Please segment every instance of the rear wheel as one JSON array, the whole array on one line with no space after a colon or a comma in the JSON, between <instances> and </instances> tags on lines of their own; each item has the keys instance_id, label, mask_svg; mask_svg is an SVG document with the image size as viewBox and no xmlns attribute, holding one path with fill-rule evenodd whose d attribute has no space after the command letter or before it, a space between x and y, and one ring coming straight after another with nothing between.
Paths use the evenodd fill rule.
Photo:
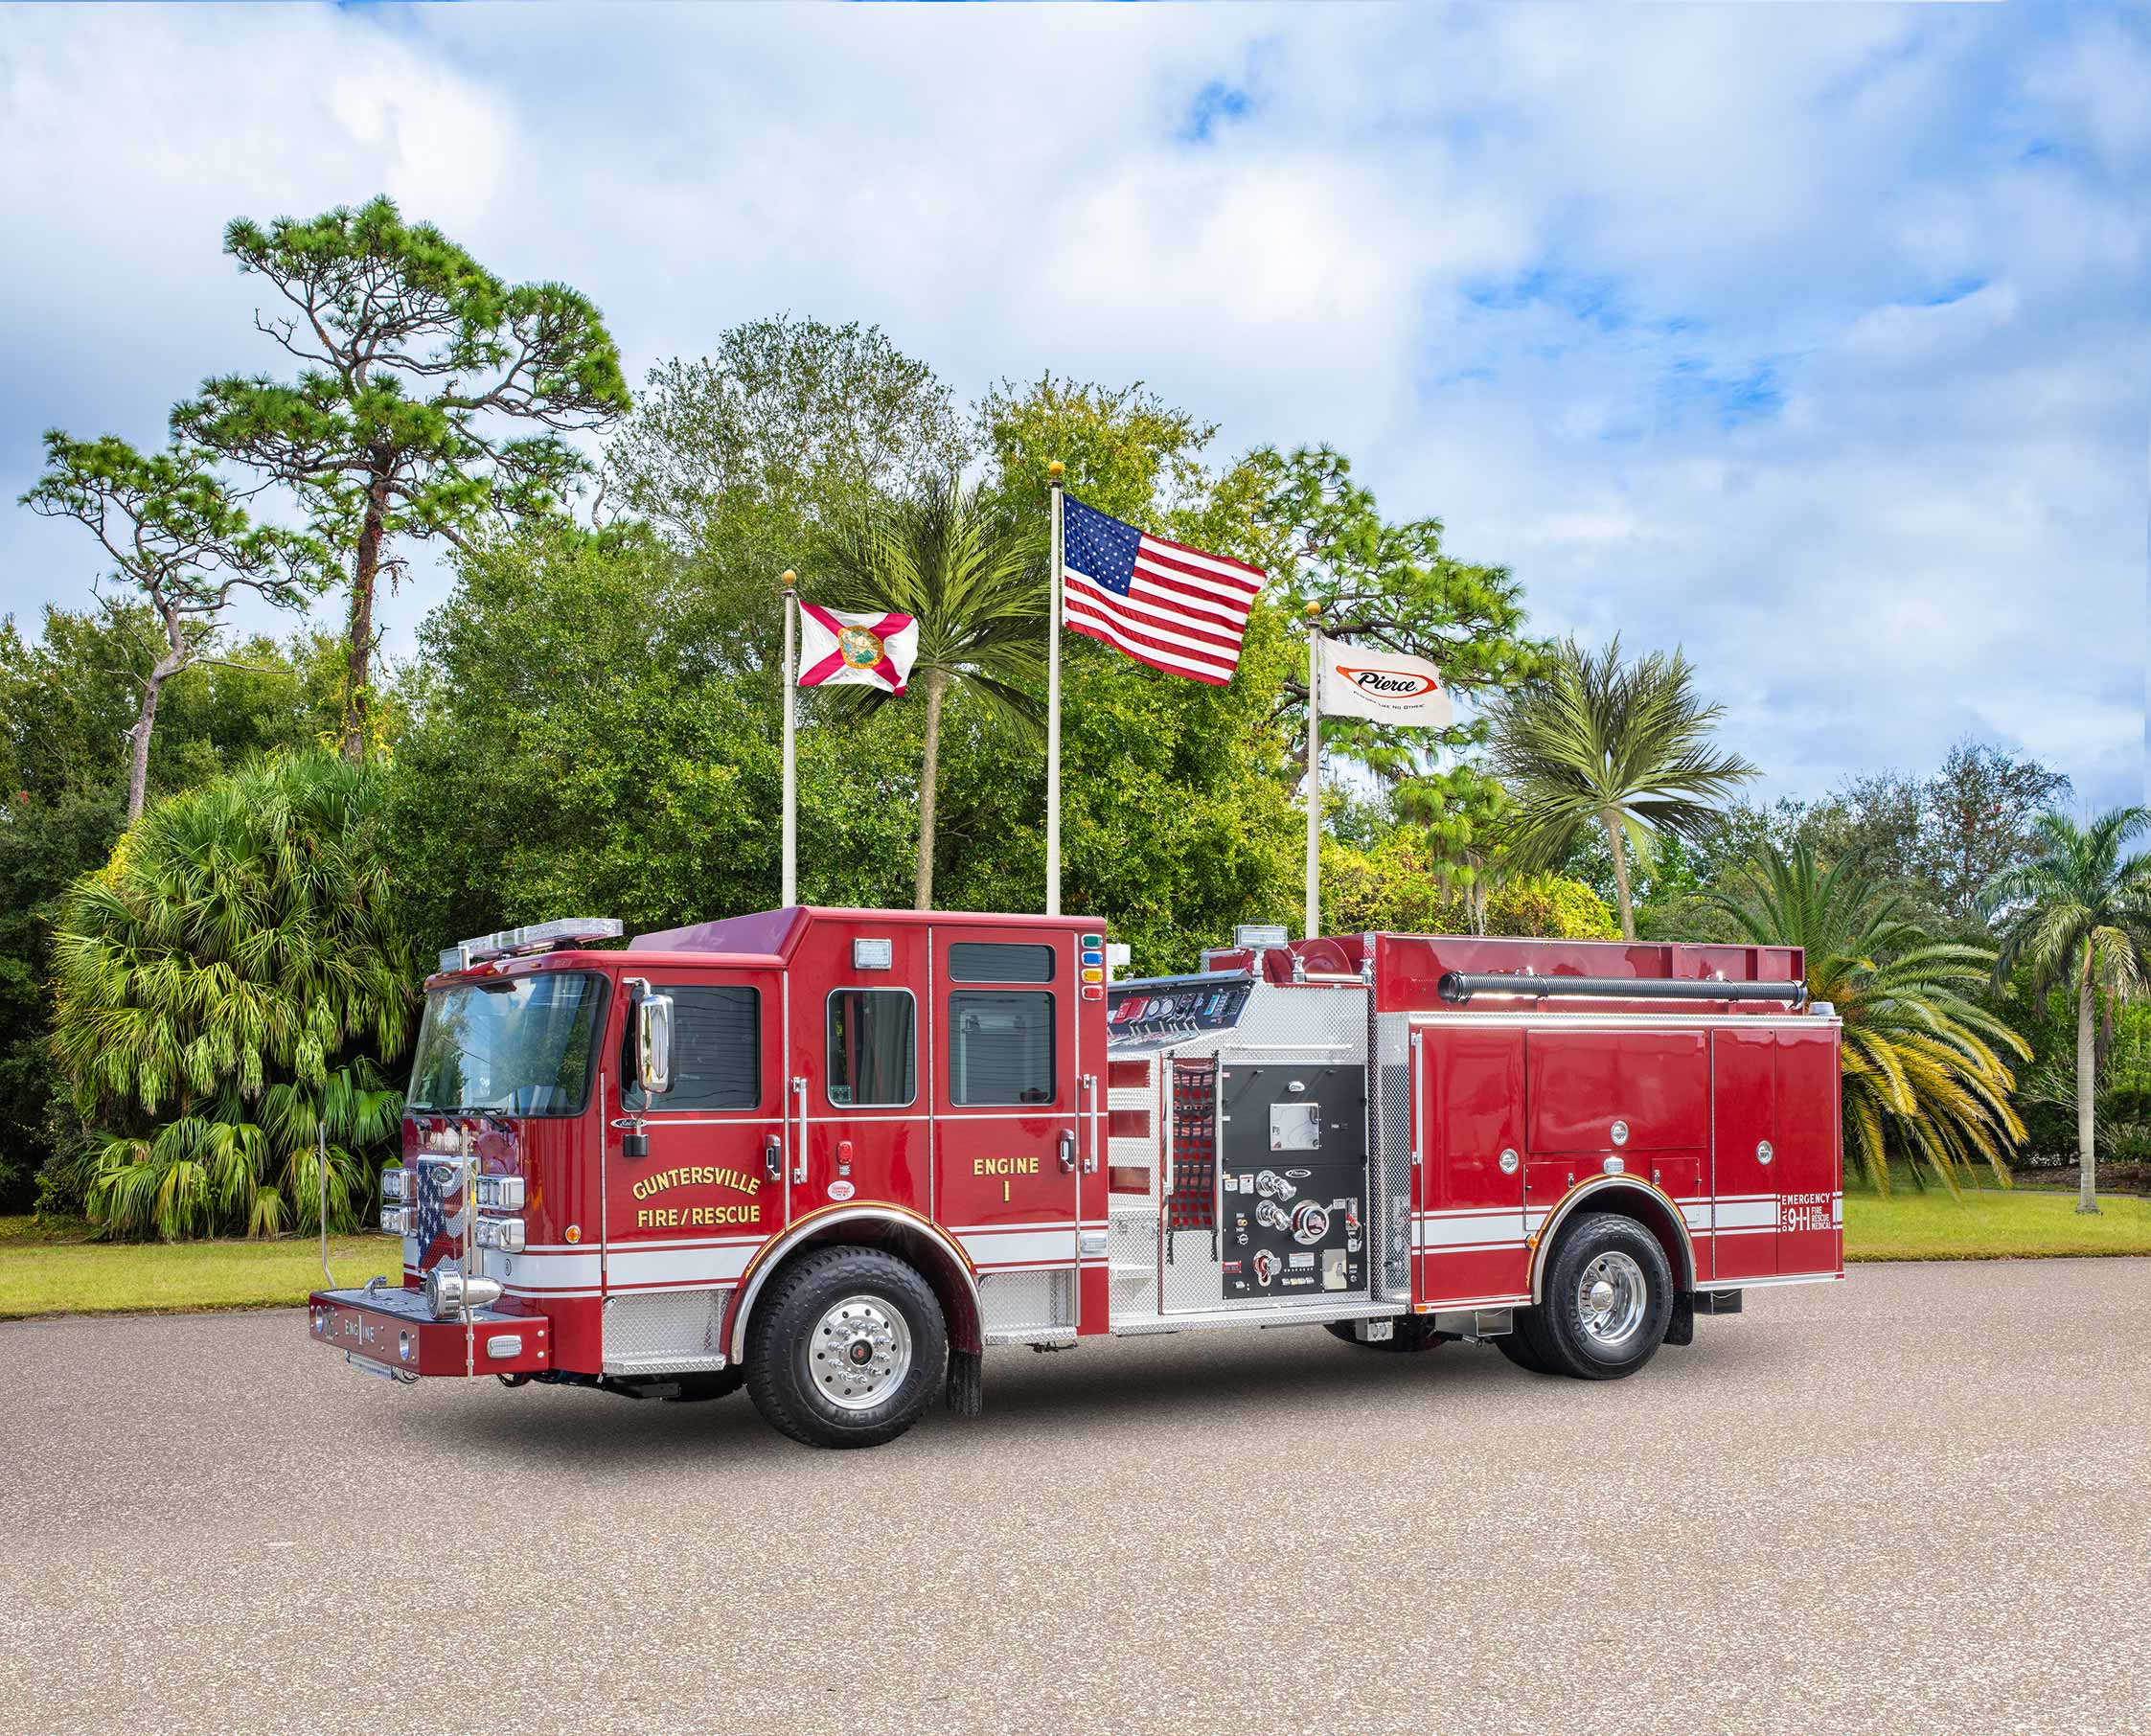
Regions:
<instances>
[{"instance_id":1,"label":"rear wheel","mask_svg":"<svg viewBox=\"0 0 2151 1736\"><path fill-rule=\"evenodd\" d=\"M1413 1314L1393 1317L1391 1336L1378 1340L1362 1339L1356 1335L1354 1321L1325 1321L1325 1328L1334 1336L1362 1348L1389 1353L1408 1353L1429 1350L1444 1341L1444 1336L1434 1331L1432 1317Z\"/></svg>"},{"instance_id":2,"label":"rear wheel","mask_svg":"<svg viewBox=\"0 0 2151 1736\"><path fill-rule=\"evenodd\" d=\"M1642 1367L1658 1350L1669 1324L1673 1306L1673 1276L1667 1258L1654 1236L1635 1220L1609 1213L1580 1215L1565 1231L1554 1250L1542 1285L1542 1304L1519 1322L1529 1348L1553 1371L1591 1380L1620 1379Z\"/></svg>"},{"instance_id":3,"label":"rear wheel","mask_svg":"<svg viewBox=\"0 0 2151 1736\"><path fill-rule=\"evenodd\" d=\"M943 1382L947 1337L941 1308L931 1289L914 1268L885 1252L855 1247L833 1247L808 1254L785 1270L754 1314L749 1336L746 1382L754 1405L774 1428L803 1444L835 1448L874 1446L892 1440L912 1426Z\"/></svg>"},{"instance_id":4,"label":"rear wheel","mask_svg":"<svg viewBox=\"0 0 2151 1736\"><path fill-rule=\"evenodd\" d=\"M1517 1366L1532 1373L1545 1374L1552 1372L1535 1348L1529 1334L1530 1317L1535 1311L1520 1308L1515 1313L1513 1331L1496 1336L1493 1341L1501 1354Z\"/></svg>"}]
</instances>

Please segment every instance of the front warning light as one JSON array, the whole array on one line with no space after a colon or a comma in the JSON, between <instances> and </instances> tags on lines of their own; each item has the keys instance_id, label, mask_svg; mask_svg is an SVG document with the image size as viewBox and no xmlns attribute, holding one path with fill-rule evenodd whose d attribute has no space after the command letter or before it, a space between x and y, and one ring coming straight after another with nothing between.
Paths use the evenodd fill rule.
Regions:
<instances>
[{"instance_id":1,"label":"front warning light","mask_svg":"<svg viewBox=\"0 0 2151 1736\"><path fill-rule=\"evenodd\" d=\"M479 1216L474 1223L473 1243L480 1247L493 1248L511 1254L521 1253L525 1245L525 1227L521 1219Z\"/></svg>"}]
</instances>

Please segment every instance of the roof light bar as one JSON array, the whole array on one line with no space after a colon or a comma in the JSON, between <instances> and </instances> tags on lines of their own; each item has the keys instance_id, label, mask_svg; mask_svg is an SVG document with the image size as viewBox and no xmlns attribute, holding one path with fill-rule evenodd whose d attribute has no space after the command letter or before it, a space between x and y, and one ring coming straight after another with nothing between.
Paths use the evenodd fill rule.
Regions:
<instances>
[{"instance_id":1,"label":"roof light bar","mask_svg":"<svg viewBox=\"0 0 2151 1736\"><path fill-rule=\"evenodd\" d=\"M1464 1005L1479 994L1535 999L1560 997L1595 998L1622 1000L1748 1001L1782 1002L1800 1009L1808 1000L1805 982L1740 982L1700 979L1619 978L1449 971L1437 983L1442 999L1453 1005Z\"/></svg>"},{"instance_id":2,"label":"roof light bar","mask_svg":"<svg viewBox=\"0 0 2151 1736\"><path fill-rule=\"evenodd\" d=\"M440 971L452 971L495 959L549 950L559 947L619 938L623 931L621 921L609 918L570 918L518 927L466 941L440 951Z\"/></svg>"}]
</instances>

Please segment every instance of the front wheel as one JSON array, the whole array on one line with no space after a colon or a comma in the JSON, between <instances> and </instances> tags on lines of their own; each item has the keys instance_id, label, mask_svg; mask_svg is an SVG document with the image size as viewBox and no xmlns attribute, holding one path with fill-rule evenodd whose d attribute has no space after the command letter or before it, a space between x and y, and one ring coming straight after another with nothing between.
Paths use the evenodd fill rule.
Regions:
<instances>
[{"instance_id":1,"label":"front wheel","mask_svg":"<svg viewBox=\"0 0 2151 1736\"><path fill-rule=\"evenodd\" d=\"M1529 1349L1549 1370L1590 1380L1618 1379L1634 1373L1652 1359L1666 1334L1673 1308L1673 1275L1665 1254L1654 1235L1634 1220L1608 1212L1580 1215L1564 1232L1544 1276L1540 1306L1518 1317L1518 1326Z\"/></svg>"},{"instance_id":2,"label":"front wheel","mask_svg":"<svg viewBox=\"0 0 2151 1736\"><path fill-rule=\"evenodd\" d=\"M807 1253L781 1275L753 1317L747 1359L747 1388L757 1410L778 1430L807 1445L836 1448L876 1446L892 1440L910 1428L941 1386L948 1344L941 1307L930 1287L913 1268L882 1251L846 1246Z\"/></svg>"}]
</instances>

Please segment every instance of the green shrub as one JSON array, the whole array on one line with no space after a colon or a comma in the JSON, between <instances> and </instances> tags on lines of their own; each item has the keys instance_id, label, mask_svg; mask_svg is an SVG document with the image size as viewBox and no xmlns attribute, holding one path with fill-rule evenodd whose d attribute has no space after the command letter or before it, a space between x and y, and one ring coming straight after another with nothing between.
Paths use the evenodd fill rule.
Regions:
<instances>
[{"instance_id":1,"label":"green shrub","mask_svg":"<svg viewBox=\"0 0 2151 1736\"><path fill-rule=\"evenodd\" d=\"M327 1134L329 1222L348 1227L372 1204L375 1167L393 1144L402 1106L382 1071L406 1046L416 1009L417 958L396 916L382 834L380 771L318 753L268 760L150 807L103 869L77 879L63 902L55 938L54 1049L92 1144L82 1163L88 1214L113 1235L174 1239L217 1233L270 1234L317 1222L317 1135Z\"/></svg>"}]
</instances>

